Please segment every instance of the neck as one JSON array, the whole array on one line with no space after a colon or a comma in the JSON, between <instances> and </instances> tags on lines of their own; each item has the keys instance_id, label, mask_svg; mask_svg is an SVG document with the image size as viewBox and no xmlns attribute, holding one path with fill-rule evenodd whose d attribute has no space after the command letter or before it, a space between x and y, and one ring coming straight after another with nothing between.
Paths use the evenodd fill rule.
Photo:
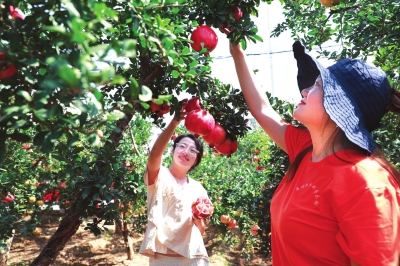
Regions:
<instances>
[{"instance_id":1,"label":"neck","mask_svg":"<svg viewBox=\"0 0 400 266\"><path fill-rule=\"evenodd\" d=\"M172 164L169 168L170 173L176 178L174 179L181 180L182 180L186 178L187 171L184 169L176 167L173 167Z\"/></svg>"},{"instance_id":2,"label":"neck","mask_svg":"<svg viewBox=\"0 0 400 266\"><path fill-rule=\"evenodd\" d=\"M335 152L339 151L343 149L341 142L336 139L334 135L336 130L336 126L332 127L325 128L323 132L319 131L310 131L313 147L312 155L311 159L314 163L322 160Z\"/></svg>"}]
</instances>

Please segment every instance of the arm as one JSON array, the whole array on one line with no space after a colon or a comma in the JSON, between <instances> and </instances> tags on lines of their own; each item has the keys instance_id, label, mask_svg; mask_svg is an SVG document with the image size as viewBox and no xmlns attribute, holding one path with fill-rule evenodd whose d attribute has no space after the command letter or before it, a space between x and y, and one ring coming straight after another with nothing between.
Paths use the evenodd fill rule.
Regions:
<instances>
[{"instance_id":1,"label":"arm","mask_svg":"<svg viewBox=\"0 0 400 266\"><path fill-rule=\"evenodd\" d=\"M287 152L287 149L285 141L285 133L288 123L274 110L270 104L266 94L256 87L246 61L245 56L240 46L240 44L236 46L232 43L230 45L230 51L234 61L237 74L241 88L251 113L263 129L280 148Z\"/></svg>"},{"instance_id":2,"label":"arm","mask_svg":"<svg viewBox=\"0 0 400 266\"><path fill-rule=\"evenodd\" d=\"M156 140L150 152L147 164L147 179L144 180L147 185L152 185L156 182L161 164L162 158L163 153L168 144L168 143L176 128L185 117L186 113L181 111L180 113L175 115L175 116L170 123L166 128L159 136Z\"/></svg>"},{"instance_id":3,"label":"arm","mask_svg":"<svg viewBox=\"0 0 400 266\"><path fill-rule=\"evenodd\" d=\"M207 222L208 219L204 219L198 218L197 217L193 215L193 220L196 226L197 226L199 230L202 235L204 234Z\"/></svg>"}]
</instances>

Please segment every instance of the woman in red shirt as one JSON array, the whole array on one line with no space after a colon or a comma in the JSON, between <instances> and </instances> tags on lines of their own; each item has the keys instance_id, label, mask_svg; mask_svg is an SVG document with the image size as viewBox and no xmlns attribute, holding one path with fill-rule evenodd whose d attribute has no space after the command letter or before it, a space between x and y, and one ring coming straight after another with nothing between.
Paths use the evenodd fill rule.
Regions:
<instances>
[{"instance_id":1,"label":"woman in red shirt","mask_svg":"<svg viewBox=\"0 0 400 266\"><path fill-rule=\"evenodd\" d=\"M233 57L240 85L251 113L265 131L289 156L291 163L287 173L277 189L271 203L272 245L272 257L274 266L305 265L398 265L400 245L400 172L386 160L371 136L371 132L378 127L381 119L387 111L400 112L400 92L390 88L386 75L381 69L357 59L344 59L326 69L313 59L313 63L318 69L319 75L312 86L302 91L302 98L294 112L294 117L308 128L306 129L297 128L286 122L271 106L265 93L255 85L246 62L245 56L239 45L230 44L230 50Z\"/></svg>"}]
</instances>

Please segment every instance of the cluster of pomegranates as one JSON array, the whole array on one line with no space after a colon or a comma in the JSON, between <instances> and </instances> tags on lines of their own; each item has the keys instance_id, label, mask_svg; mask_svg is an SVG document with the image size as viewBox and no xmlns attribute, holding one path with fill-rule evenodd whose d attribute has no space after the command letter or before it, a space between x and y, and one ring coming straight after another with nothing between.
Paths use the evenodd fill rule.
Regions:
<instances>
[{"instance_id":1,"label":"cluster of pomegranates","mask_svg":"<svg viewBox=\"0 0 400 266\"><path fill-rule=\"evenodd\" d=\"M191 46L194 51L200 52L202 48L207 48L207 53L205 53L205 56L208 56L210 52L216 48L218 42L218 38L216 34L212 28L206 25L200 25L193 31L190 40L192 41ZM232 13L235 20L239 20L243 15L242 10L238 7L236 7L232 9L231 8L230 13ZM222 24L221 28L231 31L234 29L227 25L227 21L225 19Z\"/></svg>"},{"instance_id":2,"label":"cluster of pomegranates","mask_svg":"<svg viewBox=\"0 0 400 266\"><path fill-rule=\"evenodd\" d=\"M156 103L152 101L150 104L150 108L152 113L156 113L161 119L163 116L163 115L169 113L171 108L170 107L167 103L159 104Z\"/></svg>"},{"instance_id":3,"label":"cluster of pomegranates","mask_svg":"<svg viewBox=\"0 0 400 266\"><path fill-rule=\"evenodd\" d=\"M231 218L229 215L225 214L224 214L220 216L220 220L222 223L227 225L227 228L231 229L236 227L237 226L237 222L236 220ZM252 226L250 230L251 234L255 236L258 235L258 231L260 230L260 227L256 224Z\"/></svg>"},{"instance_id":4,"label":"cluster of pomegranates","mask_svg":"<svg viewBox=\"0 0 400 266\"><path fill-rule=\"evenodd\" d=\"M0 80L9 78L16 74L18 70L17 69L14 64L10 64L8 65L7 59L4 53L0 51ZM12 6L10 6L10 15L15 19L19 19L24 20L25 16L21 10Z\"/></svg>"},{"instance_id":5,"label":"cluster of pomegranates","mask_svg":"<svg viewBox=\"0 0 400 266\"><path fill-rule=\"evenodd\" d=\"M206 143L211 147L215 147L216 150L220 153L228 156L232 154L237 151L238 147L237 141L235 137L227 133L224 128L215 121L213 116L206 110L202 109L199 98L198 97L194 97L187 101L187 105L185 107L186 112L188 113L185 119L185 126L187 130L197 136L201 136Z\"/></svg>"}]
</instances>

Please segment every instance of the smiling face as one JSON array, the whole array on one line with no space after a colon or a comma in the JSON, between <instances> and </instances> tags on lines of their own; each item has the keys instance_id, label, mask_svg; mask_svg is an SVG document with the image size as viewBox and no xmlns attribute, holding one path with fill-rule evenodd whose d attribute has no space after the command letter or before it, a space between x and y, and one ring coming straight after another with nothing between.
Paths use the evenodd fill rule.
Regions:
<instances>
[{"instance_id":1,"label":"smiling face","mask_svg":"<svg viewBox=\"0 0 400 266\"><path fill-rule=\"evenodd\" d=\"M323 94L322 80L320 75L313 86L303 90L302 95L303 97L294 112L294 118L304 124L307 128L314 127L321 127L325 126L330 119L324 108L323 103Z\"/></svg>"},{"instance_id":2,"label":"smiling face","mask_svg":"<svg viewBox=\"0 0 400 266\"><path fill-rule=\"evenodd\" d=\"M173 162L179 165L189 169L195 164L199 151L196 148L196 146L195 141L188 137L183 137L177 144L176 142L175 148L173 151Z\"/></svg>"}]
</instances>

